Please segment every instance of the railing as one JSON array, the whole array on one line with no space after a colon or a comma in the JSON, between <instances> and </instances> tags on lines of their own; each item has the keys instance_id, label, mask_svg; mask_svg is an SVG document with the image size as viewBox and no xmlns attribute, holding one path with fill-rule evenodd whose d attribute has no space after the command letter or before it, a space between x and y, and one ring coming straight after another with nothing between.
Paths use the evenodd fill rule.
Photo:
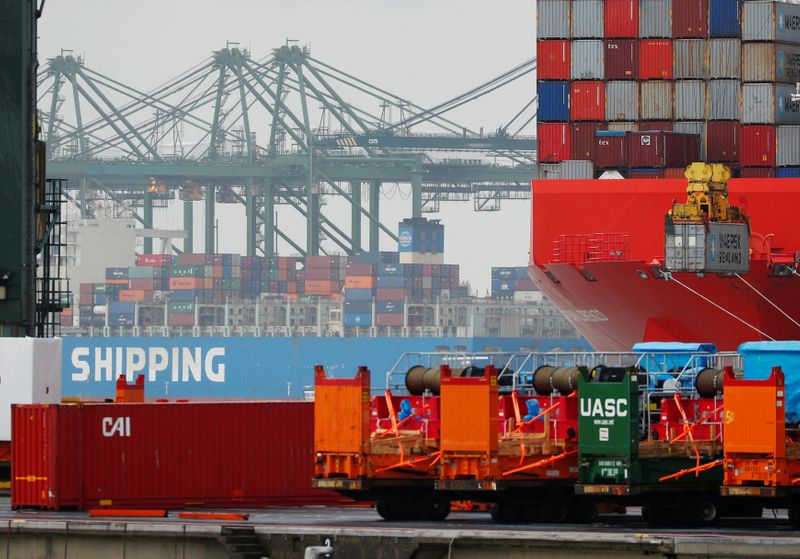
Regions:
<instances>
[{"instance_id":1,"label":"railing","mask_svg":"<svg viewBox=\"0 0 800 559\"><path fill-rule=\"evenodd\" d=\"M626 233L595 233L593 234L582 234L560 235L554 241L552 261L556 263L574 263L630 260L630 236Z\"/></svg>"}]
</instances>

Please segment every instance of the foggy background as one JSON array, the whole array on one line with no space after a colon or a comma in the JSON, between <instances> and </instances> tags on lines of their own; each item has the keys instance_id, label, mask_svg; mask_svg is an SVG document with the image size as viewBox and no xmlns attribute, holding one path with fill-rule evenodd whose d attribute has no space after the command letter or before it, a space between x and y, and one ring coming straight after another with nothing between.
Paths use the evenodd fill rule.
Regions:
<instances>
[{"instance_id":1,"label":"foggy background","mask_svg":"<svg viewBox=\"0 0 800 559\"><path fill-rule=\"evenodd\" d=\"M531 0L501 0L496 2L469 0L229 0L222 2L207 0L138 0L134 3L115 0L52 0L46 4L39 28L39 64L66 48L85 58L85 65L135 88L149 91L205 59L234 40L257 61L292 38L310 49L312 57L428 108L487 81L535 55L535 3ZM499 212L473 212L473 201L442 203L440 213L423 215L445 223L445 263L461 264L461 275L482 295L490 288L490 266L519 266L527 264L530 220L529 201L504 201ZM498 91L449 113L447 117L464 126L490 134L510 120L536 93L533 73ZM218 252L245 252L244 206L216 205L220 227ZM381 203L381 219L394 232L400 219L410 216L410 185L384 183ZM304 247L305 225L297 212L279 205L278 225ZM349 233L350 212L343 198L330 196L321 211ZM182 229L179 203L172 209L155 211L155 228ZM195 251L203 251L202 204L195 206ZM266 124L252 123L260 144L264 146ZM396 244L384 236L380 250L396 250ZM472 154L440 153L437 158L476 157ZM368 245L367 220L362 221L362 245ZM280 254L289 255L294 251L282 241L278 245ZM335 245L325 240L322 246L332 252ZM522 134L534 135L533 123ZM363 107L380 114L379 107Z\"/></svg>"}]
</instances>

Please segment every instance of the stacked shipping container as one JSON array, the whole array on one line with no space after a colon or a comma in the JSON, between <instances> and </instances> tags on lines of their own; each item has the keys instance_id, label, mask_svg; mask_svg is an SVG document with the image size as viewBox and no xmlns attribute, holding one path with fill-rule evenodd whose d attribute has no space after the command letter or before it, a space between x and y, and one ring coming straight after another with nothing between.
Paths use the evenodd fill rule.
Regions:
<instances>
[{"instance_id":1,"label":"stacked shipping container","mask_svg":"<svg viewBox=\"0 0 800 559\"><path fill-rule=\"evenodd\" d=\"M542 295L538 288L533 281L528 275L527 267L493 267L491 270L491 297L498 299L509 299L521 302L541 301Z\"/></svg>"},{"instance_id":2,"label":"stacked shipping container","mask_svg":"<svg viewBox=\"0 0 800 559\"><path fill-rule=\"evenodd\" d=\"M800 24L800 5L758 0L539 0L538 5L538 157L543 164L573 159L590 159L598 170L615 169L633 176L676 176L677 170L693 159L729 163L737 173L752 176L793 176L800 173L800 103L790 101L795 82L800 81ZM668 132L695 135L698 143L686 145L687 137L674 137ZM663 131L655 134L629 134L635 131Z\"/></svg>"}]
</instances>

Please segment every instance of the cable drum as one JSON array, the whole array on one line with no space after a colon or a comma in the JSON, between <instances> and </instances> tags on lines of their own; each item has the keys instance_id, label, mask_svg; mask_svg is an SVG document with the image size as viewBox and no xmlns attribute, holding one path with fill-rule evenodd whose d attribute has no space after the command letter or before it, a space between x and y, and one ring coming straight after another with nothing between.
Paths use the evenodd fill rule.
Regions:
<instances>
[{"instance_id":1,"label":"cable drum","mask_svg":"<svg viewBox=\"0 0 800 559\"><path fill-rule=\"evenodd\" d=\"M552 393L553 389L551 382L551 378L557 367L544 365L536 369L533 374L533 385L537 394L544 395L549 395Z\"/></svg>"},{"instance_id":2,"label":"cable drum","mask_svg":"<svg viewBox=\"0 0 800 559\"><path fill-rule=\"evenodd\" d=\"M405 383L407 389L411 395L421 395L424 391L424 375L428 368L420 365L416 365L409 368L405 376Z\"/></svg>"},{"instance_id":3,"label":"cable drum","mask_svg":"<svg viewBox=\"0 0 800 559\"><path fill-rule=\"evenodd\" d=\"M704 398L712 398L723 393L723 371L711 368L704 368L696 375L695 386L697 391L700 396Z\"/></svg>"},{"instance_id":4,"label":"cable drum","mask_svg":"<svg viewBox=\"0 0 800 559\"><path fill-rule=\"evenodd\" d=\"M556 391L565 396L571 394L577 387L580 370L576 367L557 367L544 365L537 368L533 374L533 385L536 392L541 395L549 395Z\"/></svg>"}]
</instances>

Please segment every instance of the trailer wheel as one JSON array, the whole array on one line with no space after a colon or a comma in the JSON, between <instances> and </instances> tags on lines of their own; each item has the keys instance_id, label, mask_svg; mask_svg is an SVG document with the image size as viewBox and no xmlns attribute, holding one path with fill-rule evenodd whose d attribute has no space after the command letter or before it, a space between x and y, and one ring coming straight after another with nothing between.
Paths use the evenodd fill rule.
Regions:
<instances>
[{"instance_id":1,"label":"trailer wheel","mask_svg":"<svg viewBox=\"0 0 800 559\"><path fill-rule=\"evenodd\" d=\"M451 511L451 501L448 499L440 495L434 495L431 501L430 512L430 519L436 521L442 521L446 519Z\"/></svg>"},{"instance_id":2,"label":"trailer wheel","mask_svg":"<svg viewBox=\"0 0 800 559\"><path fill-rule=\"evenodd\" d=\"M515 524L528 522L529 518L525 506L520 504L509 502L497 502L492 505L490 512L493 521L504 524Z\"/></svg>"},{"instance_id":3,"label":"trailer wheel","mask_svg":"<svg viewBox=\"0 0 800 559\"><path fill-rule=\"evenodd\" d=\"M415 503L410 501L394 499L379 499L376 503L376 510L381 517L385 520L390 521L415 520L417 516Z\"/></svg>"},{"instance_id":4,"label":"trailer wheel","mask_svg":"<svg viewBox=\"0 0 800 559\"><path fill-rule=\"evenodd\" d=\"M696 522L698 526L711 526L719 519L719 508L717 502L713 498L705 497L700 497L692 503L692 519Z\"/></svg>"},{"instance_id":5,"label":"trailer wheel","mask_svg":"<svg viewBox=\"0 0 800 559\"><path fill-rule=\"evenodd\" d=\"M501 524L506 523L503 507L503 503L497 502L492 504L490 508L490 515L493 521Z\"/></svg>"},{"instance_id":6,"label":"trailer wheel","mask_svg":"<svg viewBox=\"0 0 800 559\"><path fill-rule=\"evenodd\" d=\"M595 503L584 499L573 499L570 503L566 521L573 523L586 524L594 522L598 513L597 507Z\"/></svg>"},{"instance_id":7,"label":"trailer wheel","mask_svg":"<svg viewBox=\"0 0 800 559\"><path fill-rule=\"evenodd\" d=\"M800 504L794 504L789 507L788 511L789 519L794 527L800 528Z\"/></svg>"},{"instance_id":8,"label":"trailer wheel","mask_svg":"<svg viewBox=\"0 0 800 559\"><path fill-rule=\"evenodd\" d=\"M563 523L567 517L568 513L568 509L562 501L550 501L542 504L539 510L539 517L546 523Z\"/></svg>"},{"instance_id":9,"label":"trailer wheel","mask_svg":"<svg viewBox=\"0 0 800 559\"><path fill-rule=\"evenodd\" d=\"M390 521L397 520L395 513L392 506L393 502L386 499L378 499L376 502L376 510L379 515L385 520Z\"/></svg>"},{"instance_id":10,"label":"trailer wheel","mask_svg":"<svg viewBox=\"0 0 800 559\"><path fill-rule=\"evenodd\" d=\"M670 523L670 509L666 507L653 505L644 505L642 508L642 516L648 525L653 526L664 526Z\"/></svg>"}]
</instances>

